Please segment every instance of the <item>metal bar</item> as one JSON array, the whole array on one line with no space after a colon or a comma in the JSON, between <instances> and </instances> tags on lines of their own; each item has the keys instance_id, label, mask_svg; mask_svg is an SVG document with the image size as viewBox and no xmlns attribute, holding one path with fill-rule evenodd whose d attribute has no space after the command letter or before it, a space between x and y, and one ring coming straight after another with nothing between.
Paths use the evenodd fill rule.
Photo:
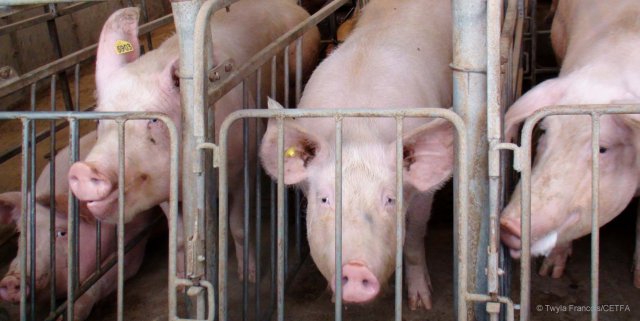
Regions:
<instances>
[{"instance_id":1,"label":"metal bar","mask_svg":"<svg viewBox=\"0 0 640 321\"><path fill-rule=\"evenodd\" d=\"M591 320L598 320L598 313L599 275L599 242L600 238L599 231L599 166L600 145L599 143L600 131L600 115L595 112L591 114L592 122L592 196L592 210L591 223L592 227L591 236Z\"/></svg>"},{"instance_id":2,"label":"metal bar","mask_svg":"<svg viewBox=\"0 0 640 321\"><path fill-rule=\"evenodd\" d=\"M256 159L255 176L255 185L256 201L255 208L256 212L255 233L256 244L255 249L256 275L255 290L255 300L254 304L255 310L255 320L260 320L260 301L261 293L260 288L261 266L260 262L261 256L262 234L261 235L262 221L262 184L261 165L259 159ZM256 73L256 108L261 108L262 102L261 96L262 94L262 68L259 68ZM262 123L256 120L255 143L255 150L260 150L260 141L262 129Z\"/></svg>"},{"instance_id":3,"label":"metal bar","mask_svg":"<svg viewBox=\"0 0 640 321\"><path fill-rule=\"evenodd\" d=\"M29 133L31 124L31 120L27 119L22 119L22 163L21 186L21 192L22 196L21 203L21 221L20 231L28 231L28 217L27 213L28 209L28 199L24 196L28 195L28 173L30 157L29 156ZM20 268L20 315L22 320L26 320L27 316L27 294L26 290L27 286L26 280L27 280L26 268L27 264L27 251L28 245L27 241L28 233L19 233L19 248L23 249L19 254L20 266L24 268Z\"/></svg>"},{"instance_id":4,"label":"metal bar","mask_svg":"<svg viewBox=\"0 0 640 321\"><path fill-rule=\"evenodd\" d=\"M277 144L278 164L277 197L277 321L284 321L284 284L285 280L284 241L285 236L284 231L285 226L284 215L285 188L284 181L284 118L278 118L278 140Z\"/></svg>"},{"instance_id":5,"label":"metal bar","mask_svg":"<svg viewBox=\"0 0 640 321\"><path fill-rule=\"evenodd\" d=\"M78 254L75 250L78 242L77 233L76 229L78 220L77 201L73 194L69 192L68 199L68 239L68 260L67 291L68 295L67 316L67 320L74 320L74 313L75 301L78 297L76 294L78 272L77 268ZM69 146L71 146L69 152L69 165L78 160L78 147L77 143L78 129L78 119L74 118L69 118L70 127L69 134Z\"/></svg>"},{"instance_id":6,"label":"metal bar","mask_svg":"<svg viewBox=\"0 0 640 321\"><path fill-rule=\"evenodd\" d=\"M30 167L28 171L29 175L29 189L30 193L22 196L28 198L29 220L29 229L28 233L30 241L29 246L29 263L30 273L29 277L30 281L29 287L30 299L30 316L33 321L36 316L36 297L35 293L36 273L36 259L35 255L36 251L36 236L35 196L36 190L35 186L36 180L36 168L35 170L36 155L37 151L35 145L35 123L29 130L31 154L29 154L30 160ZM36 84L31 86L31 111L35 111L36 107Z\"/></svg>"},{"instance_id":7,"label":"metal bar","mask_svg":"<svg viewBox=\"0 0 640 321\"><path fill-rule=\"evenodd\" d=\"M146 4L146 0L140 0L140 3L142 8L141 12L142 14L143 20L145 23L149 21L148 13L148 9ZM149 51L153 49L153 45L152 38L150 33L146 33L145 37L147 42L147 47Z\"/></svg>"},{"instance_id":8,"label":"metal bar","mask_svg":"<svg viewBox=\"0 0 640 321\"><path fill-rule=\"evenodd\" d=\"M56 135L54 134L50 136L50 148L49 152L51 156L49 160L49 173L50 199L49 201L50 205L49 220L50 220L49 239L50 244L49 255L51 262L56 262L55 235L56 206L55 193L55 172L56 162L55 158L56 150ZM50 278L50 313L54 312L56 307L56 293L55 289L56 285L56 269L55 264L50 264L49 268ZM52 75L51 78L50 90L51 94L50 98L51 100L50 107L51 111L55 111L56 99L56 75ZM50 120L50 131L55 132L55 120Z\"/></svg>"},{"instance_id":9,"label":"metal bar","mask_svg":"<svg viewBox=\"0 0 640 321\"><path fill-rule=\"evenodd\" d=\"M243 119L243 187L244 191L243 218L243 228L244 234L243 243L243 266L242 297L243 306L242 317L243 321L247 321L248 317L248 309L249 291L248 287L249 269L248 263L249 261L250 230L249 226L250 220L250 183L249 160L249 126L248 119ZM246 80L242 82L243 96L243 108L248 108L249 92L249 86Z\"/></svg>"},{"instance_id":10,"label":"metal bar","mask_svg":"<svg viewBox=\"0 0 640 321\"><path fill-rule=\"evenodd\" d=\"M123 321L124 305L123 299L124 297L124 249L125 237L124 204L125 200L124 191L124 184L119 184L118 189L118 213L117 238L118 273L117 282L117 321ZM118 182L125 182L125 121L117 121L118 129Z\"/></svg>"},{"instance_id":11,"label":"metal bar","mask_svg":"<svg viewBox=\"0 0 640 321\"><path fill-rule=\"evenodd\" d=\"M488 206L489 202L487 160L488 148L486 127L487 111L485 104L487 79L486 72L487 59L486 52L486 1L478 0L453 0L453 7L453 110L463 117L471 149L466 155L470 164L475 164L467 188L474 197L469 205L468 225L463 226L469 231L462 235L469 238L469 243L458 244L454 250L454 264L459 272L454 280L457 290L455 297L457 308L455 317L459 320L483 318L484 313L479 314L473 309L469 309L465 300L465 294L471 287L476 292L482 293L486 292L486 281L483 270L486 265L487 251L479 250L470 257L461 257L467 253L467 247L485 249L488 242ZM460 182L455 179L460 169L456 167L454 171L454 186ZM463 267L461 262L468 259L468 266Z\"/></svg>"},{"instance_id":12,"label":"metal bar","mask_svg":"<svg viewBox=\"0 0 640 321\"><path fill-rule=\"evenodd\" d=\"M403 251L404 237L403 233L404 225L404 214L403 209L404 205L403 194L403 153L404 149L402 138L403 140L403 123L404 119L401 117L396 117L396 151L395 155L396 167L396 247L395 270L395 321L402 321L402 279L403 273L402 269L403 265Z\"/></svg>"},{"instance_id":13,"label":"metal bar","mask_svg":"<svg viewBox=\"0 0 640 321\"><path fill-rule=\"evenodd\" d=\"M335 126L335 182L334 198L335 214L335 269L335 320L342 321L342 306L343 302L342 293L342 133L343 118L337 115Z\"/></svg>"},{"instance_id":14,"label":"metal bar","mask_svg":"<svg viewBox=\"0 0 640 321\"><path fill-rule=\"evenodd\" d=\"M257 69L295 40L302 36L305 32L316 26L320 22L343 5L351 0L335 0L329 3L309 18L299 24L288 32L281 36L254 56L246 63L241 67L232 72L229 77L220 82L217 86L210 88L208 92L208 97L213 101L217 100L228 92Z\"/></svg>"},{"instance_id":15,"label":"metal bar","mask_svg":"<svg viewBox=\"0 0 640 321\"><path fill-rule=\"evenodd\" d=\"M283 61L284 67L284 107L286 108L290 108L290 101L289 97L290 93L290 88L289 83L290 85L289 68L290 70L289 61L289 54L290 48L288 44L283 51L284 59L284 63Z\"/></svg>"},{"instance_id":16,"label":"metal bar","mask_svg":"<svg viewBox=\"0 0 640 321\"><path fill-rule=\"evenodd\" d=\"M74 96L74 103L75 101L74 107L74 111L79 111L80 99L80 65L79 63L75 65L74 70L74 79L75 77L74 88L75 91Z\"/></svg>"},{"instance_id":17,"label":"metal bar","mask_svg":"<svg viewBox=\"0 0 640 321\"><path fill-rule=\"evenodd\" d=\"M56 23L55 18L47 21L47 26L49 33L53 49L57 59L61 58L63 55L59 39L59 35ZM61 89L64 102L67 110L72 110L73 108L68 80L65 72L62 71L58 73L61 83ZM56 16L58 15L57 10L57 4L50 4L44 9ZM55 95L55 91L50 94Z\"/></svg>"},{"instance_id":18,"label":"metal bar","mask_svg":"<svg viewBox=\"0 0 640 321\"><path fill-rule=\"evenodd\" d=\"M65 56L62 58L28 72L16 79L5 83L0 89L0 97L8 95L18 90L26 87L38 81L46 78L50 76L93 57L96 55L97 43ZM167 15L139 27L139 32L142 33L148 32L173 21L173 15Z\"/></svg>"},{"instance_id":19,"label":"metal bar","mask_svg":"<svg viewBox=\"0 0 640 321\"><path fill-rule=\"evenodd\" d=\"M13 6L20 5L40 4L57 3L64 3L77 1L79 0L0 0L0 5L9 5ZM102 2L107 0L90 0L93 1L98 1Z\"/></svg>"},{"instance_id":20,"label":"metal bar","mask_svg":"<svg viewBox=\"0 0 640 321\"><path fill-rule=\"evenodd\" d=\"M0 27L0 37L10 33L18 31L18 30L27 28L41 23L49 21L56 18L56 16L53 12L50 12L42 14L26 19L13 23Z\"/></svg>"}]
</instances>

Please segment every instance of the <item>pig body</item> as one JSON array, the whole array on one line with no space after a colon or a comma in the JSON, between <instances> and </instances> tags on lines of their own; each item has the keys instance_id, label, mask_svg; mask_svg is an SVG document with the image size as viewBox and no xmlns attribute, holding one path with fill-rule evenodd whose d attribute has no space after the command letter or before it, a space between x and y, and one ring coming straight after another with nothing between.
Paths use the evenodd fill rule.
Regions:
<instances>
[{"instance_id":1,"label":"pig body","mask_svg":"<svg viewBox=\"0 0 640 321\"><path fill-rule=\"evenodd\" d=\"M53 286L56 297L63 297L67 295L68 257L67 248L68 244L67 235L68 220L67 209L68 194L67 173L69 168L68 147L56 154L55 181L56 185L55 224L55 262L51 262L50 251L50 205L49 164L44 168L36 183L35 223L36 235L35 254L36 274L35 295L40 298L47 297L51 287L50 263L55 266L55 282ZM96 221L81 202L79 212L79 266L78 277L81 284L95 272L97 267L96 256ZM95 303L116 290L117 282L117 268L113 267L75 302L74 320L85 320L89 315ZM19 255L11 262L9 270L0 282L0 300L15 303L20 303L20 272ZM0 195L0 222L7 224L12 222L19 226L20 222L22 195L18 192L8 192ZM138 271L144 256L144 250L147 239L145 238L125 255L125 279L131 277ZM117 249L114 225L102 224L101 229L101 261L116 253ZM140 233L146 224L150 222L150 213L145 213L125 226L125 238L127 242ZM80 138L81 157L85 156L96 141L96 136L94 132ZM26 250L19 248L18 253ZM27 253L28 260L32 253Z\"/></svg>"},{"instance_id":2,"label":"pig body","mask_svg":"<svg viewBox=\"0 0 640 321\"><path fill-rule=\"evenodd\" d=\"M285 121L285 183L301 185L307 197L307 228L311 254L316 264L333 289L336 276L343 279L343 299L347 302L367 302L376 297L382 285L394 271L396 242L395 121L389 118L344 118L343 123L342 159L343 165L342 205L334 201L335 156L335 127L333 118L298 118ZM448 65L451 59L451 10L449 1L401 1L379 0L370 2L364 9L351 36L314 70L297 109L318 108L376 108L443 107L451 105L452 79ZM404 138L404 194L406 221L406 235L404 246L405 271L410 309L431 307L431 287L426 264L424 241L433 193L451 174L453 159L453 136L451 124L443 120L406 119ZM277 127L271 119L261 146L260 156L264 167L272 177L277 177ZM343 206L342 252L343 275L335 276L335 206ZM277 104L271 100L272 108L278 108Z\"/></svg>"},{"instance_id":3,"label":"pig body","mask_svg":"<svg viewBox=\"0 0 640 321\"><path fill-rule=\"evenodd\" d=\"M562 63L559 77L541 83L518 100L506 114L506 131L508 137L513 137L520 122L542 107L553 105L640 103L640 81L637 76L640 70L640 22L637 18L640 13L640 2L629 0L603 1L591 0L583 1L559 0L552 28L552 41L557 57ZM571 241L591 232L591 120L589 116L553 116L545 118L538 126L545 131L539 140L536 159L532 169L531 226L533 255L549 255L540 272L558 277L562 274L567 256L571 253ZM640 128L636 115L602 115L601 120L600 146L599 155L600 163L599 226L604 225L620 213L637 193L640 179ZM516 258L520 253L520 186L518 184L510 202L502 213L502 239ZM640 285L640 271L636 270L635 282Z\"/></svg>"},{"instance_id":4,"label":"pig body","mask_svg":"<svg viewBox=\"0 0 640 321\"><path fill-rule=\"evenodd\" d=\"M97 111L141 111L166 113L171 118L181 133L181 112L179 86L177 74L179 50L177 37L169 38L158 48L139 58L137 30L138 24L138 9L128 8L115 12L106 23L101 34L96 65ZM294 0L242 0L230 6L230 11L220 10L213 15L211 25L213 44L213 58L215 65L231 59L240 67L256 53L309 16ZM126 134L126 167L125 178L126 220L130 220L142 211L156 205L166 208L169 197L170 176L169 135L164 125L156 120L127 122ZM99 140L85 161L74 164L69 173L71 189L78 198L88 202L88 206L93 215L101 220L112 221L116 219L111 210L117 206L117 132L114 122L101 122L98 127ZM243 269L243 250L242 207L243 201L242 180L233 179L229 181L230 201L230 227L235 243L240 273ZM217 131L228 114L243 107L243 92L241 84L211 106L215 112L215 128L209 129ZM230 177L241 176L242 169L243 145L242 124L237 124L231 127L228 156L232 161L229 168ZM319 32L313 28L304 37L302 49L303 71L309 73L318 53ZM117 43L123 40L132 45L133 51L119 54L114 49ZM251 253L249 260L249 278L255 280L255 264ZM256 97L255 87L252 77L248 84L249 97ZM270 82L263 80L262 94L269 93ZM249 158L255 159L255 144L249 144ZM282 72L278 72L278 88L284 87ZM263 75L267 80L270 68L263 68ZM178 243L182 245L179 228ZM179 262L179 274L183 265ZM250 98L248 106L255 100Z\"/></svg>"}]
</instances>

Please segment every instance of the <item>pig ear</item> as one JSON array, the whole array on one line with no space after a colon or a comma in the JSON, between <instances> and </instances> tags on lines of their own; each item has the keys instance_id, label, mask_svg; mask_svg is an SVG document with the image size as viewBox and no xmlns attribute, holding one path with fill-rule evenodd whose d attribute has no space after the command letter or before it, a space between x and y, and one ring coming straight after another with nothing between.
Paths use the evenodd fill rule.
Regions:
<instances>
[{"instance_id":1,"label":"pig ear","mask_svg":"<svg viewBox=\"0 0 640 321\"><path fill-rule=\"evenodd\" d=\"M139 57L140 53L138 33L139 9L134 7L120 9L113 13L104 24L98 45L96 64L96 83L98 88L100 88L108 83L112 79L114 72L130 62L134 61Z\"/></svg>"},{"instance_id":2,"label":"pig ear","mask_svg":"<svg viewBox=\"0 0 640 321\"><path fill-rule=\"evenodd\" d=\"M0 224L10 224L14 223L18 220L20 216L21 206L22 197L20 192L7 192L0 195Z\"/></svg>"},{"instance_id":3,"label":"pig ear","mask_svg":"<svg viewBox=\"0 0 640 321\"><path fill-rule=\"evenodd\" d=\"M326 158L328 153L327 145L324 140L308 132L291 121L285 121L284 128L284 155L278 152L278 128L277 119L270 118L265 135L263 137L260 149L260 156L263 166L268 174L273 178L277 178L278 174L278 159L284 156L284 180L285 184L296 184L306 179L308 175L308 167L311 162L318 161ZM269 98L268 103L269 109L282 109L283 107L274 100Z\"/></svg>"},{"instance_id":4,"label":"pig ear","mask_svg":"<svg viewBox=\"0 0 640 321\"><path fill-rule=\"evenodd\" d=\"M536 86L521 97L509 108L505 116L505 141L513 141L516 137L519 124L536 111L542 108L556 104L564 95L569 82L558 78L554 78L543 82Z\"/></svg>"},{"instance_id":5,"label":"pig ear","mask_svg":"<svg viewBox=\"0 0 640 321\"><path fill-rule=\"evenodd\" d=\"M179 88L180 84L179 71L179 60L177 56L165 67L160 76L160 85L163 91L170 95L177 95L179 98Z\"/></svg>"},{"instance_id":6,"label":"pig ear","mask_svg":"<svg viewBox=\"0 0 640 321\"><path fill-rule=\"evenodd\" d=\"M454 156L453 152L454 132L453 125L448 121L444 119L434 119L425 125L407 134L403 138L403 154L404 180L416 188L421 191L428 191L433 189L450 177L453 167ZM395 157L395 141L390 145L390 149Z\"/></svg>"}]
</instances>

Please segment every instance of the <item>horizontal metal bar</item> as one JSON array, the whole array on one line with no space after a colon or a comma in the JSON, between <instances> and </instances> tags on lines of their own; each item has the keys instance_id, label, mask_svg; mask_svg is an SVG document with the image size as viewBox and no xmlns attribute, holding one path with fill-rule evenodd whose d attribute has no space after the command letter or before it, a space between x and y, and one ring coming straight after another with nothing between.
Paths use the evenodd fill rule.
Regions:
<instances>
[{"instance_id":1,"label":"horizontal metal bar","mask_svg":"<svg viewBox=\"0 0 640 321\"><path fill-rule=\"evenodd\" d=\"M395 109L377 109L375 110L369 109L305 109L245 109L234 112L228 116L225 122L232 122L241 118L253 117L260 118L283 117L288 118L307 117L311 118L322 117L421 117L444 118L449 120L457 126L463 122L456 113L448 109L434 107L436 108L417 108Z\"/></svg>"},{"instance_id":2,"label":"horizontal metal bar","mask_svg":"<svg viewBox=\"0 0 640 321\"><path fill-rule=\"evenodd\" d=\"M0 112L0 120L15 119L44 120L66 119L87 120L103 119L112 120L133 120L157 118L164 122L174 124L171 118L165 114L156 112L34 112Z\"/></svg>"},{"instance_id":3,"label":"horizontal metal bar","mask_svg":"<svg viewBox=\"0 0 640 321\"><path fill-rule=\"evenodd\" d=\"M28 10L30 10L34 8L40 7L42 5L25 5L27 6L15 7L9 7L5 12L1 12L0 15L0 19L2 19L10 17L14 15L22 13Z\"/></svg>"},{"instance_id":4,"label":"horizontal metal bar","mask_svg":"<svg viewBox=\"0 0 640 321\"><path fill-rule=\"evenodd\" d=\"M0 87L0 97L3 97L30 85L40 80L44 79L91 58L96 55L97 43L70 54L62 58L33 70L26 73L15 80L7 82L4 86ZM166 24L173 22L173 15L170 14L143 25L139 26L139 32L143 34L154 30L160 26Z\"/></svg>"},{"instance_id":5,"label":"horizontal metal bar","mask_svg":"<svg viewBox=\"0 0 640 321\"><path fill-rule=\"evenodd\" d=\"M61 8L55 12L53 11L45 13L26 19L13 23L0 27L0 36L36 25L45 22L70 14L91 6L98 4L97 2L83 2L85 3L80 3ZM46 1L49 3L52 1Z\"/></svg>"},{"instance_id":6,"label":"horizontal metal bar","mask_svg":"<svg viewBox=\"0 0 640 321\"><path fill-rule=\"evenodd\" d=\"M40 4L61 3L80 2L84 2L86 1L70 0L0 0L0 5L12 5L10 6L19 5ZM107 0L90 0L98 2L96 1L103 2Z\"/></svg>"},{"instance_id":7,"label":"horizontal metal bar","mask_svg":"<svg viewBox=\"0 0 640 321\"><path fill-rule=\"evenodd\" d=\"M250 75L267 62L280 51L300 37L343 5L349 2L349 0L336 0L326 5L319 11L276 40L257 54L241 67L234 72L217 86L210 88L208 92L209 97L213 102L223 96Z\"/></svg>"},{"instance_id":8,"label":"horizontal metal bar","mask_svg":"<svg viewBox=\"0 0 640 321\"><path fill-rule=\"evenodd\" d=\"M525 126L529 123L531 127L542 118L553 115L562 115L599 114L597 115L606 114L640 114L640 104L584 104L582 105L569 105L547 106L535 112L525 121Z\"/></svg>"}]
</instances>

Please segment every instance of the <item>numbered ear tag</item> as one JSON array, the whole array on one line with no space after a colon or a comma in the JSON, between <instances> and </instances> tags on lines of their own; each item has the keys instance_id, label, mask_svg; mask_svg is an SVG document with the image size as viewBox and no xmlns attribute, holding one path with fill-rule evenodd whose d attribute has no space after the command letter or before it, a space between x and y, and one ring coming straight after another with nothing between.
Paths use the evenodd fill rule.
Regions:
<instances>
[{"instance_id":1,"label":"numbered ear tag","mask_svg":"<svg viewBox=\"0 0 640 321\"><path fill-rule=\"evenodd\" d=\"M131 43L127 41L123 40L117 40L115 44L115 49L117 54L120 55L128 53L134 51L134 49Z\"/></svg>"},{"instance_id":2,"label":"numbered ear tag","mask_svg":"<svg viewBox=\"0 0 640 321\"><path fill-rule=\"evenodd\" d=\"M289 147L285 152L285 156L289 158L291 158L296 157L297 153L297 152L294 147Z\"/></svg>"}]
</instances>

